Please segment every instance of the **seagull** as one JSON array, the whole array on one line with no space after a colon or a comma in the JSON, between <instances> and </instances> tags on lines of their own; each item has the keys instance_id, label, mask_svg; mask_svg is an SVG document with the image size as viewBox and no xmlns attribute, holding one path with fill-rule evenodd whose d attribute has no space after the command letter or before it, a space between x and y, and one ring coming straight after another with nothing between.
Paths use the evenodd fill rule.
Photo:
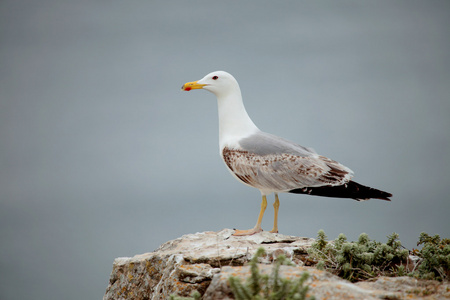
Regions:
<instances>
[{"instance_id":1,"label":"seagull","mask_svg":"<svg viewBox=\"0 0 450 300\"><path fill-rule=\"evenodd\" d=\"M219 140L220 154L227 168L237 180L248 186L259 189L262 196L261 207L256 225L252 229L244 230L235 230L233 235L238 236L251 235L262 231L261 223L267 204L267 195L274 193L274 224L271 233L278 233L278 215L280 203L278 193L290 193L339 198L349 198L359 201L373 198L390 201L392 194L362 185L352 180L353 171L340 163L318 154L311 148L302 146L277 136L261 131L250 118L244 106L240 88L236 79L229 73L222 71L217 71L209 74L200 80L186 83L182 86L182 90L187 91L198 89L203 89L212 93L217 97L219 121Z\"/></svg>"}]
</instances>

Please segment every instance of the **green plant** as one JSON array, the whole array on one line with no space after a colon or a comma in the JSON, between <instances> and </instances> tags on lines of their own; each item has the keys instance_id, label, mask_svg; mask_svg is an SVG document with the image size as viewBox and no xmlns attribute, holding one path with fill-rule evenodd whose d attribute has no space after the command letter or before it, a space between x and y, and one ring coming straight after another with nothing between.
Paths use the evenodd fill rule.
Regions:
<instances>
[{"instance_id":1,"label":"green plant","mask_svg":"<svg viewBox=\"0 0 450 300\"><path fill-rule=\"evenodd\" d=\"M320 269L325 269L339 276L354 282L371 278L381 275L390 276L407 273L402 265L406 260L408 256L408 250L402 248L401 242L398 239L398 234L394 233L389 236L386 243L382 243L370 240L367 234L363 233L360 235L357 242L348 242L345 234L340 234L334 242L328 242L324 231L320 230L316 241L308 251L308 253L313 260L317 261L317 267Z\"/></svg>"},{"instance_id":2,"label":"green plant","mask_svg":"<svg viewBox=\"0 0 450 300\"><path fill-rule=\"evenodd\" d=\"M431 236L424 232L420 234L418 245L423 245L421 250L415 253L415 254L421 258L421 262L415 271L410 275L425 279L446 280L450 278L450 239L441 239L439 235Z\"/></svg>"},{"instance_id":3,"label":"green plant","mask_svg":"<svg viewBox=\"0 0 450 300\"><path fill-rule=\"evenodd\" d=\"M290 280L279 276L280 265L292 265L292 263L282 255L278 257L274 264L271 275L262 275L258 268L258 258L266 253L265 252L264 248L259 248L253 257L250 262L251 275L245 284L241 282L240 278L231 276L229 279L230 285L235 299L239 300L243 299L250 300L257 300L268 299L266 300L284 299L288 300L293 299L306 299L306 296L309 286L304 286L304 282L309 278L309 274L305 271L298 280ZM311 300L315 297L309 297Z\"/></svg>"},{"instance_id":4,"label":"green plant","mask_svg":"<svg viewBox=\"0 0 450 300\"><path fill-rule=\"evenodd\" d=\"M184 297L173 295L170 296L170 300L200 300L201 298L201 296L199 292L198 291L194 291L191 295L191 297Z\"/></svg>"}]
</instances>

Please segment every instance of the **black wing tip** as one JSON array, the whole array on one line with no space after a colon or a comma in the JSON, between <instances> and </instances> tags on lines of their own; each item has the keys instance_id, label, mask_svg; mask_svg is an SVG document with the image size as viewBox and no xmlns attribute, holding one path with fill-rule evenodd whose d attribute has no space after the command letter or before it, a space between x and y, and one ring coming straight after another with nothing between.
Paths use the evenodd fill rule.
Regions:
<instances>
[{"instance_id":1,"label":"black wing tip","mask_svg":"<svg viewBox=\"0 0 450 300\"><path fill-rule=\"evenodd\" d=\"M388 201L391 201L390 197L392 197L394 196L390 193L378 190L371 188L372 189L381 193L382 195L379 197L374 198L377 199Z\"/></svg>"},{"instance_id":2,"label":"black wing tip","mask_svg":"<svg viewBox=\"0 0 450 300\"><path fill-rule=\"evenodd\" d=\"M365 200L374 199L378 199L387 201L391 201L392 194L387 192L365 186L360 184L353 181L351 181L346 184L338 186L329 186L331 185L316 187L308 187L290 190L289 193L305 194L328 197L341 198L348 198L353 199L358 201Z\"/></svg>"},{"instance_id":3,"label":"black wing tip","mask_svg":"<svg viewBox=\"0 0 450 300\"><path fill-rule=\"evenodd\" d=\"M384 197L377 198L379 199L389 201L391 201L390 197L393 197L393 195L389 193L386 194L389 194Z\"/></svg>"},{"instance_id":4,"label":"black wing tip","mask_svg":"<svg viewBox=\"0 0 450 300\"><path fill-rule=\"evenodd\" d=\"M373 198L376 199L388 201L393 201L391 199L387 198Z\"/></svg>"},{"instance_id":5,"label":"black wing tip","mask_svg":"<svg viewBox=\"0 0 450 300\"><path fill-rule=\"evenodd\" d=\"M390 194L387 196L371 197L370 198L360 199L355 199L358 200L366 200L375 199L387 201L393 201L388 197L392 197L392 195Z\"/></svg>"}]
</instances>

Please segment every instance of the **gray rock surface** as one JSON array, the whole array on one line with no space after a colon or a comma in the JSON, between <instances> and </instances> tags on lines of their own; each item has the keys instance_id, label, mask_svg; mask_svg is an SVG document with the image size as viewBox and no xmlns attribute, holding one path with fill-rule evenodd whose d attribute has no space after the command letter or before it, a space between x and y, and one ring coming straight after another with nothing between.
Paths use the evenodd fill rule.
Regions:
<instances>
[{"instance_id":1,"label":"gray rock surface","mask_svg":"<svg viewBox=\"0 0 450 300\"><path fill-rule=\"evenodd\" d=\"M321 271L311 267L289 266L280 266L280 273L282 277L292 279L298 279L305 272L309 272L310 278L305 282L310 288L307 296L314 295L317 300L322 299L332 300L333 299L363 299L367 300L384 299L450 299L450 284L442 284L436 281L419 280L409 277L399 277L395 278L385 277L381 277L369 282L362 282L354 284L325 271ZM230 276L240 277L243 282L250 276L250 266L242 267L223 267L220 273L216 274L203 297L204 300L224 299L222 300L234 299L228 281ZM260 265L259 267L261 274L270 274L272 271L272 265Z\"/></svg>"},{"instance_id":2,"label":"gray rock surface","mask_svg":"<svg viewBox=\"0 0 450 300\"><path fill-rule=\"evenodd\" d=\"M282 266L280 272L284 277L291 278L299 277L304 271L308 271L311 276L307 283L311 286L310 293L319 299L450 299L450 284L438 284L434 281L420 281L407 277L393 278L381 277L374 281L353 284L327 272L308 267L307 250L315 240L311 239L263 232L251 236L237 237L232 236L233 230L225 229L218 232L205 232L185 235L177 239L165 243L153 252L131 257L115 259L108 287L103 300L128 299L144 300L155 299L168 299L170 295L188 296L195 290L199 291L205 299L233 299L228 282L229 275L241 277L244 281L249 275L249 267L245 266L260 246L265 247L267 255L261 259L260 269L262 273L270 272L272 268L269 264L280 254L284 254L298 266Z\"/></svg>"}]
</instances>

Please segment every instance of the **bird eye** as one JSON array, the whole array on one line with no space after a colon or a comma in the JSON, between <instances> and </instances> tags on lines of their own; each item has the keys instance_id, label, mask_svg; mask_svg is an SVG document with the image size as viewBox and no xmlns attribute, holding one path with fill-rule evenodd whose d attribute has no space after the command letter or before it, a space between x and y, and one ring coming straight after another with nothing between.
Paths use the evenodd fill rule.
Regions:
<instances>
[{"instance_id":1,"label":"bird eye","mask_svg":"<svg viewBox=\"0 0 450 300\"><path fill-rule=\"evenodd\" d=\"M218 76L213 76L212 78L213 80L217 80L218 78Z\"/></svg>"}]
</instances>

